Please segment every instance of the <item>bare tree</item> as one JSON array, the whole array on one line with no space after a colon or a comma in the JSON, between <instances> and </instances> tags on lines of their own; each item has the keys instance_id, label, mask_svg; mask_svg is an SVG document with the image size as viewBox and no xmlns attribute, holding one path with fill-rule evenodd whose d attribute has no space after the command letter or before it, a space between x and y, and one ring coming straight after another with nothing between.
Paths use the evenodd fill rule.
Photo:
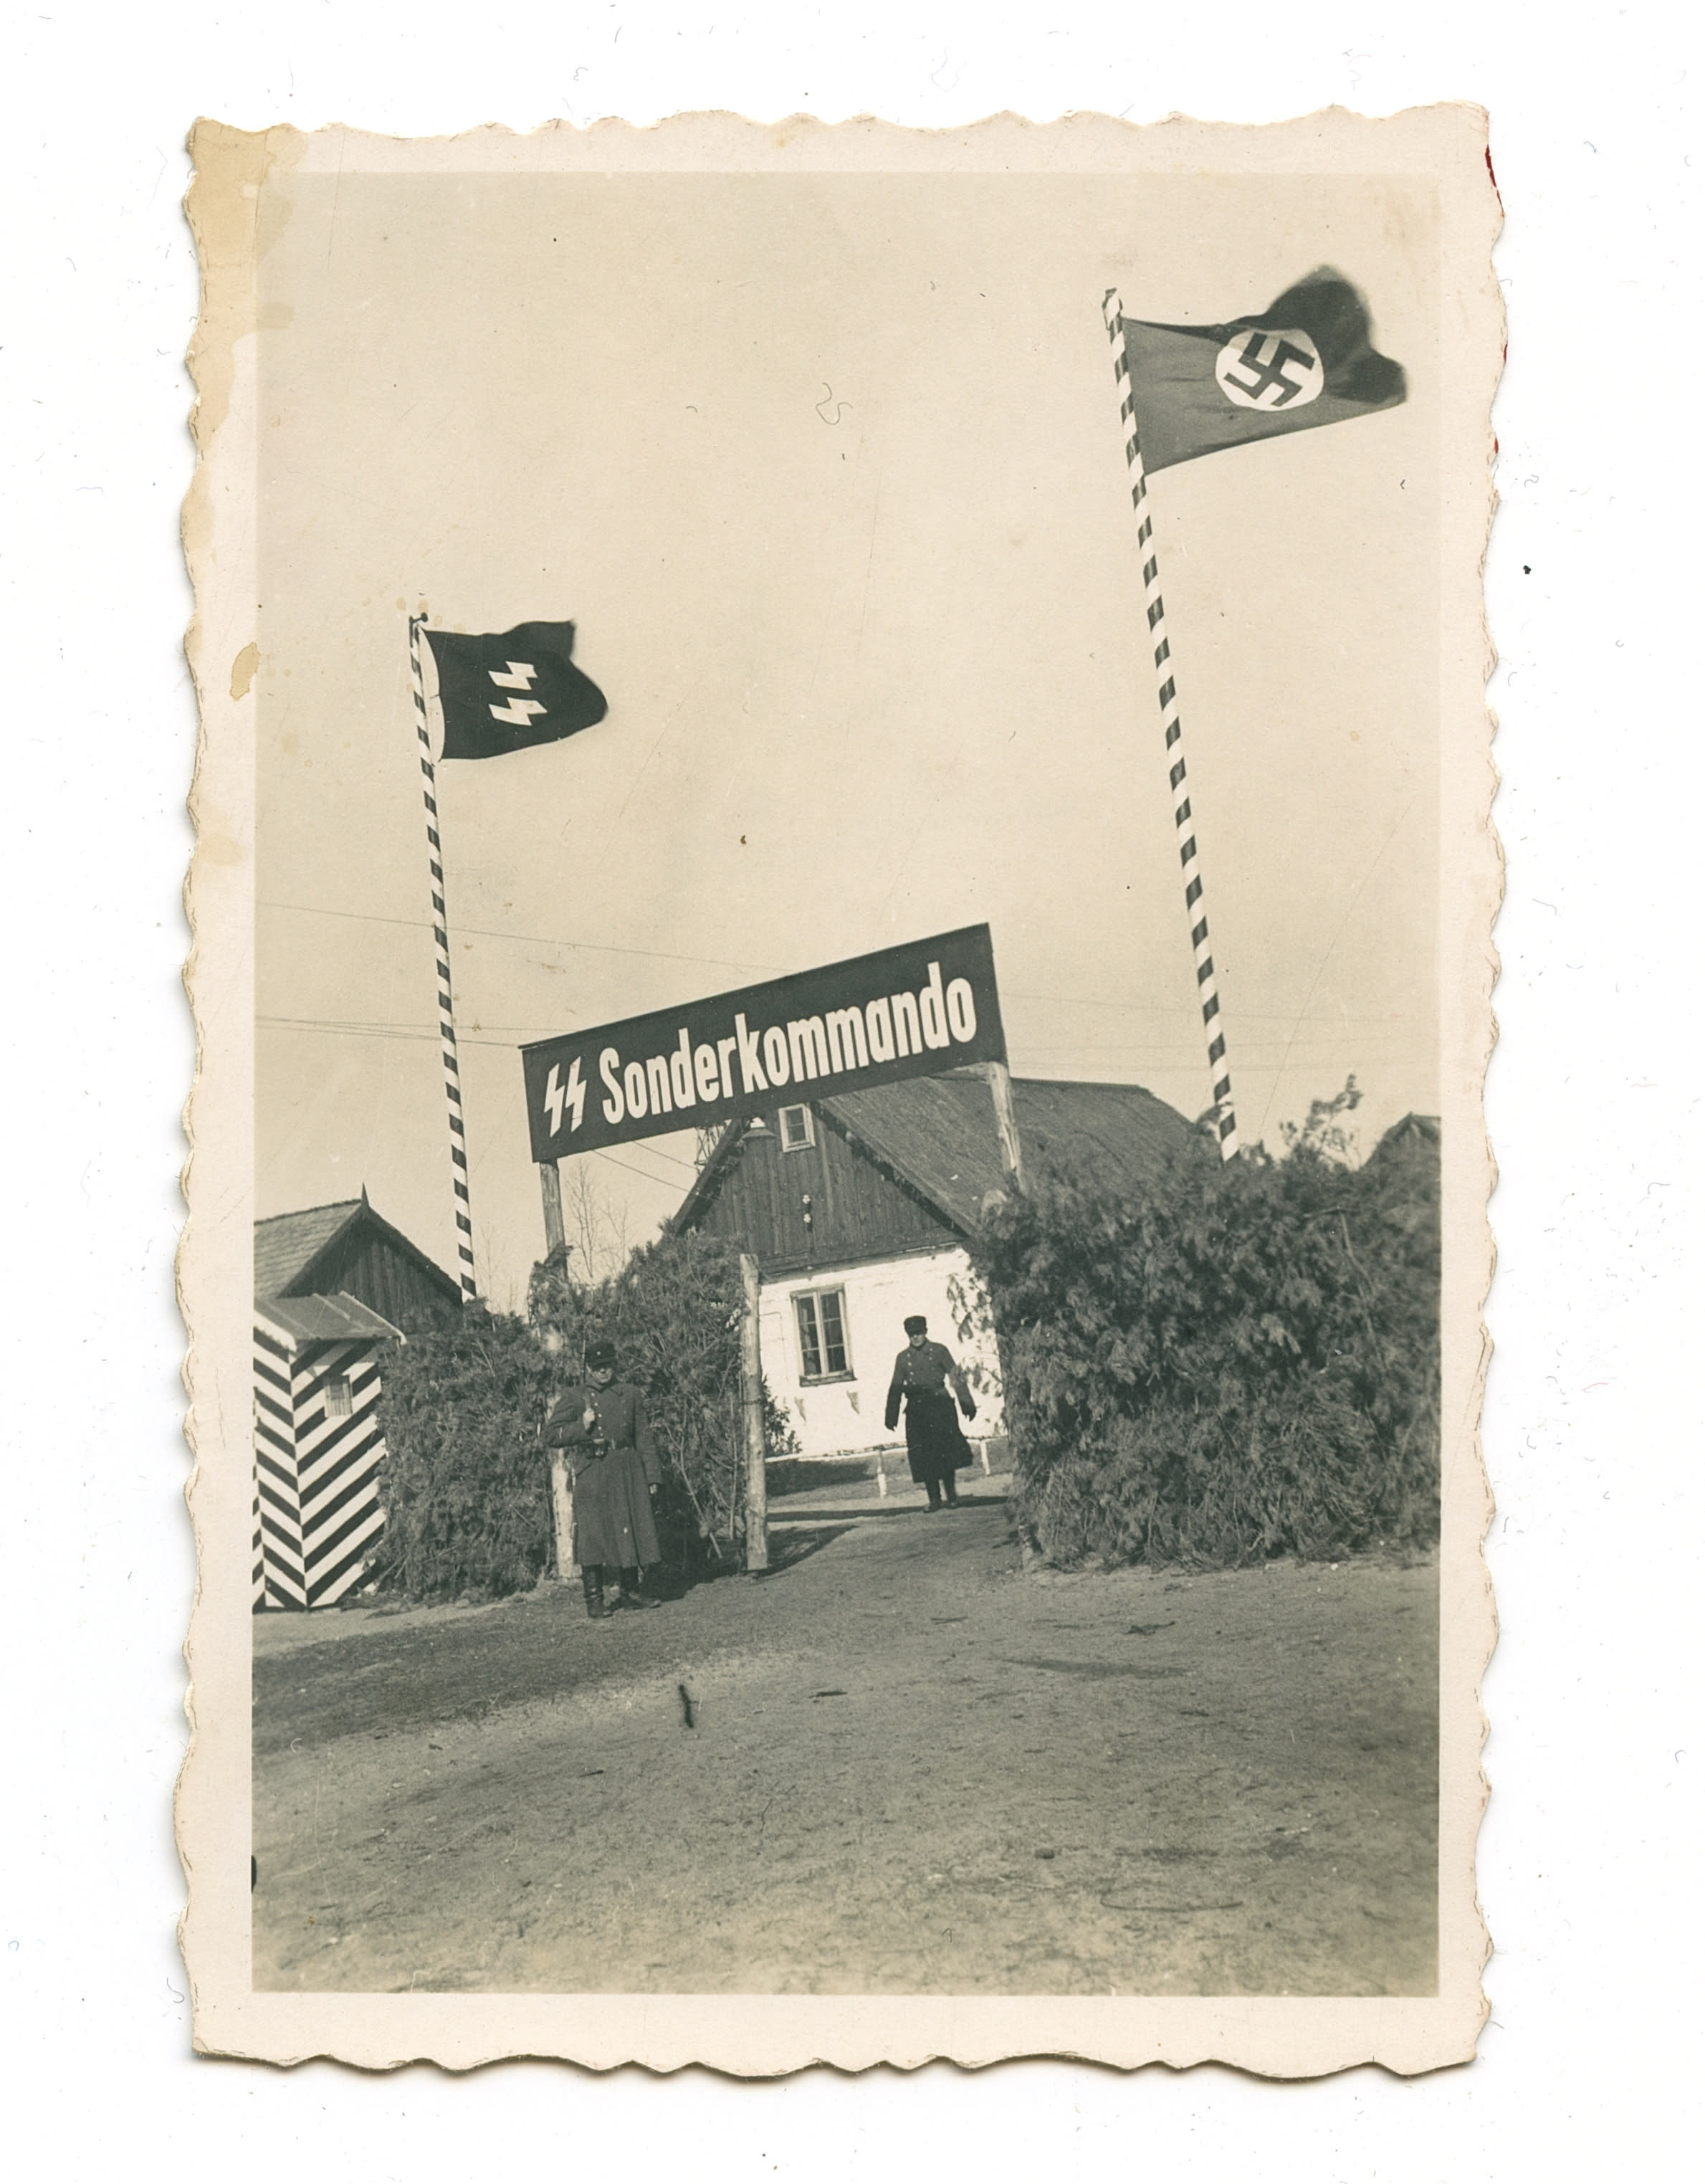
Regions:
<instances>
[{"instance_id":1,"label":"bare tree","mask_svg":"<svg viewBox=\"0 0 1705 2184\"><path fill-rule=\"evenodd\" d=\"M589 1162L582 1159L566 1162L565 1224L579 1261L579 1279L593 1283L619 1273L629 1257L626 1201L613 1201L596 1178Z\"/></svg>"}]
</instances>

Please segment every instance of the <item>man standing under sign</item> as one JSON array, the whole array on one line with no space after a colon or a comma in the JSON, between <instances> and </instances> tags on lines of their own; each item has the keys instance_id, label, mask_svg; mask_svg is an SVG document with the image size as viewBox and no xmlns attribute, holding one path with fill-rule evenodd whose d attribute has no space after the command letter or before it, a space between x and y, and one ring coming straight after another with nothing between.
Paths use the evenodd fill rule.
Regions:
<instances>
[{"instance_id":1,"label":"man standing under sign","mask_svg":"<svg viewBox=\"0 0 1705 2184\"><path fill-rule=\"evenodd\" d=\"M586 1350L588 1385L569 1389L552 1408L543 1432L547 1446L564 1448L572 1474L576 1551L581 1565L588 1615L601 1620L619 1607L651 1607L661 1604L641 1591L642 1570L661 1559L650 1503L662 1479L641 1390L616 1379L615 1346L599 1340ZM614 1601L606 1603L604 1590L606 1575L619 1586Z\"/></svg>"},{"instance_id":2,"label":"man standing under sign","mask_svg":"<svg viewBox=\"0 0 1705 2184\"><path fill-rule=\"evenodd\" d=\"M955 1414L954 1395L967 1421L975 1418L977 1409L964 1374L944 1346L928 1340L928 1319L915 1314L903 1322L908 1346L898 1354L887 1399L884 1424L891 1432L898 1421L902 1397L905 1403L905 1434L911 1477L925 1485L931 1512L946 1506L959 1506L955 1471L970 1465L971 1452Z\"/></svg>"}]
</instances>

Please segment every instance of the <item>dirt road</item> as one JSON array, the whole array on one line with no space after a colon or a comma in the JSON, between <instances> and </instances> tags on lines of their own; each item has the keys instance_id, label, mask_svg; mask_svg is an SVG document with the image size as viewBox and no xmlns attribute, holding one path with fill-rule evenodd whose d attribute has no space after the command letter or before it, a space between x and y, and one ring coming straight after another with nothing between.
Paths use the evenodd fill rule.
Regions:
<instances>
[{"instance_id":1,"label":"dirt road","mask_svg":"<svg viewBox=\"0 0 1705 2184\"><path fill-rule=\"evenodd\" d=\"M1212 1577L1023 1573L1003 1500L983 1480L983 1499L937 1517L899 1500L787 1516L775 1535L782 1567L762 1581L726 1578L655 1611L592 1625L566 1586L487 1608L259 1618L256 1631L254 1986L269 1990L1077 1993L1425 1993L1435 1982L1436 1580L1433 1568L1295 1566Z\"/></svg>"}]
</instances>

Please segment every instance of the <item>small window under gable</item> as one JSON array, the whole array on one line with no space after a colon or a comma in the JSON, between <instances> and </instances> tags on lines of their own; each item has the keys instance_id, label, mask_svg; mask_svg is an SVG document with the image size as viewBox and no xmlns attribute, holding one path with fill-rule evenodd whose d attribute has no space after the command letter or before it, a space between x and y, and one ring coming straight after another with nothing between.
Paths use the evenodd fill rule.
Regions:
<instances>
[{"instance_id":1,"label":"small window under gable","mask_svg":"<svg viewBox=\"0 0 1705 2184\"><path fill-rule=\"evenodd\" d=\"M350 1376L347 1375L333 1375L326 1381L325 1390L325 1408L327 1418L348 1418L353 1414L353 1393Z\"/></svg>"},{"instance_id":2,"label":"small window under gable","mask_svg":"<svg viewBox=\"0 0 1705 2184\"><path fill-rule=\"evenodd\" d=\"M778 1123L783 1151L789 1151L804 1149L815 1144L813 1120L810 1108L803 1104L783 1107L779 1112Z\"/></svg>"}]
</instances>

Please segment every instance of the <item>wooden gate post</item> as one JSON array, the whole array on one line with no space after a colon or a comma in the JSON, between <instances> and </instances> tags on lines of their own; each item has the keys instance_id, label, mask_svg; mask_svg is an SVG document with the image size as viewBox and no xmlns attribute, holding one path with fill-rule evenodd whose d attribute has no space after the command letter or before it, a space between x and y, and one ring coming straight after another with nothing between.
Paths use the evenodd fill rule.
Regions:
<instances>
[{"instance_id":1,"label":"wooden gate post","mask_svg":"<svg viewBox=\"0 0 1705 2184\"><path fill-rule=\"evenodd\" d=\"M760 1281L758 1262L751 1253L741 1253L743 1306L741 1335L741 1368L744 1448L746 1570L752 1574L769 1568L765 1435L759 1327Z\"/></svg>"},{"instance_id":2,"label":"wooden gate post","mask_svg":"<svg viewBox=\"0 0 1705 2184\"><path fill-rule=\"evenodd\" d=\"M550 1464L551 1496L555 1541L556 1577L562 1582L571 1582L577 1573L572 1492L566 1456L561 1450L552 1451Z\"/></svg>"}]
</instances>

